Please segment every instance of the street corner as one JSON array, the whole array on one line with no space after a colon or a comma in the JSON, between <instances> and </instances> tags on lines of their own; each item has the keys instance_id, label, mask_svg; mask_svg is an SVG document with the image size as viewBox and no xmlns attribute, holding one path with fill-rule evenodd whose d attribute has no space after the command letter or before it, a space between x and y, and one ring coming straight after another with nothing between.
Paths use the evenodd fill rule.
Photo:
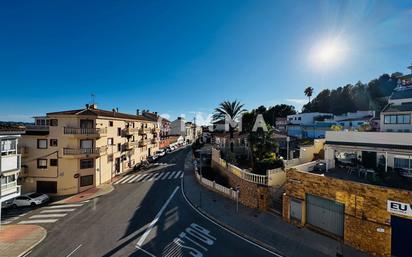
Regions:
<instances>
[{"instance_id":1,"label":"street corner","mask_svg":"<svg viewBox=\"0 0 412 257\"><path fill-rule=\"evenodd\" d=\"M0 227L0 257L4 257L21 256L32 249L44 239L47 235L47 231L43 227L36 225L8 225Z\"/></svg>"},{"instance_id":2,"label":"street corner","mask_svg":"<svg viewBox=\"0 0 412 257\"><path fill-rule=\"evenodd\" d=\"M69 197L64 199L54 203L56 204L60 204L75 203L83 201L88 200L101 196L111 193L114 189L114 186L111 184L102 184L102 185L95 187L75 195Z\"/></svg>"}]
</instances>

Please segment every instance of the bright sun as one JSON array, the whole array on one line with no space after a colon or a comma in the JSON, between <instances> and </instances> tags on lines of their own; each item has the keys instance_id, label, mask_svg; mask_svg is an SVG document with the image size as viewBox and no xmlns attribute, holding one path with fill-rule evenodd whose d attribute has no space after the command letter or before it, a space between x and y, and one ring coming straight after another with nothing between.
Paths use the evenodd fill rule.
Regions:
<instances>
[{"instance_id":1,"label":"bright sun","mask_svg":"<svg viewBox=\"0 0 412 257\"><path fill-rule=\"evenodd\" d=\"M311 54L311 61L316 67L324 69L328 69L339 64L343 61L346 56L347 52L347 48L344 42L340 40L327 40L320 43L313 48Z\"/></svg>"}]
</instances>

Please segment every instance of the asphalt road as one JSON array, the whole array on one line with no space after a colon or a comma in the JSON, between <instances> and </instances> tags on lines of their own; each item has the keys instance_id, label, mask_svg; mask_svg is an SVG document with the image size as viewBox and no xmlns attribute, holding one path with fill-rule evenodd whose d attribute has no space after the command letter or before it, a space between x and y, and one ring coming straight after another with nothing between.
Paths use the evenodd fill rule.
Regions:
<instances>
[{"instance_id":1,"label":"asphalt road","mask_svg":"<svg viewBox=\"0 0 412 257\"><path fill-rule=\"evenodd\" d=\"M51 227L48 231L47 238L32 251L29 256L53 257L134 256L165 256L169 257L184 256L213 256L217 257L228 256L276 256L248 242L247 242L223 229L197 213L188 203L185 199L182 192L182 178L175 179L155 180L135 183L127 183L115 185L115 190L111 193L91 201L67 218ZM159 166L156 171L149 170L144 172L166 172L184 170L184 161L189 148L165 156L157 161L167 163L168 165Z\"/></svg>"}]
</instances>

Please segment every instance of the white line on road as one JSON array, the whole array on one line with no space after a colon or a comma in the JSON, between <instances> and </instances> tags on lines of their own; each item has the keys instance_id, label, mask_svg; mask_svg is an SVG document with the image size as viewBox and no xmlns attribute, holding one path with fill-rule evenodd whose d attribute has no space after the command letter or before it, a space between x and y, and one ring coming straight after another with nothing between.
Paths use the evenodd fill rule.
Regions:
<instances>
[{"instance_id":1,"label":"white line on road","mask_svg":"<svg viewBox=\"0 0 412 257\"><path fill-rule=\"evenodd\" d=\"M67 207L79 207L83 205L84 204L68 204L64 205L57 205L45 207L45 208L50 209L66 208Z\"/></svg>"},{"instance_id":2,"label":"white line on road","mask_svg":"<svg viewBox=\"0 0 412 257\"><path fill-rule=\"evenodd\" d=\"M178 185L165 203L160 210L154 219L149 225L149 226L139 240L136 245L136 248L140 248L144 242L146 238L147 237L162 214L173 197L179 188L179 186Z\"/></svg>"},{"instance_id":3,"label":"white line on road","mask_svg":"<svg viewBox=\"0 0 412 257\"><path fill-rule=\"evenodd\" d=\"M73 208L71 209L60 209L44 210L39 213L53 213L68 212L76 210Z\"/></svg>"},{"instance_id":4,"label":"white line on road","mask_svg":"<svg viewBox=\"0 0 412 257\"><path fill-rule=\"evenodd\" d=\"M66 257L69 257L70 256L79 249L82 245L81 243L80 245L76 247L73 251L69 253Z\"/></svg>"},{"instance_id":5,"label":"white line on road","mask_svg":"<svg viewBox=\"0 0 412 257\"><path fill-rule=\"evenodd\" d=\"M188 200L183 188L184 187L183 178L181 181L181 192L185 200L191 208L197 212L197 213L217 226L222 229L239 238L273 255L277 257L286 257L283 255L281 255L277 253L250 240L245 237L244 237L221 225L217 222L213 220L199 210Z\"/></svg>"},{"instance_id":6,"label":"white line on road","mask_svg":"<svg viewBox=\"0 0 412 257\"><path fill-rule=\"evenodd\" d=\"M52 214L44 214L34 215L30 217L29 218L29 219L44 218L52 218L63 217L67 215L68 214L60 213L56 213Z\"/></svg>"},{"instance_id":7,"label":"white line on road","mask_svg":"<svg viewBox=\"0 0 412 257\"><path fill-rule=\"evenodd\" d=\"M182 171L178 171L174 178L174 179L178 178L181 172Z\"/></svg>"},{"instance_id":8,"label":"white line on road","mask_svg":"<svg viewBox=\"0 0 412 257\"><path fill-rule=\"evenodd\" d=\"M184 172L183 171L180 177L181 178L185 177L184 176Z\"/></svg>"},{"instance_id":9,"label":"white line on road","mask_svg":"<svg viewBox=\"0 0 412 257\"><path fill-rule=\"evenodd\" d=\"M156 177L155 181L159 180L166 174L164 173L158 173L161 174L157 177Z\"/></svg>"},{"instance_id":10,"label":"white line on road","mask_svg":"<svg viewBox=\"0 0 412 257\"><path fill-rule=\"evenodd\" d=\"M125 176L119 180L114 183L114 185L116 185L123 181L124 180L125 180L130 176L126 175L128 176Z\"/></svg>"},{"instance_id":11,"label":"white line on road","mask_svg":"<svg viewBox=\"0 0 412 257\"><path fill-rule=\"evenodd\" d=\"M143 181L143 179L147 177L149 174L143 174L142 177L141 177L135 182L139 182Z\"/></svg>"},{"instance_id":12,"label":"white line on road","mask_svg":"<svg viewBox=\"0 0 412 257\"><path fill-rule=\"evenodd\" d=\"M174 175L176 172L177 171L173 171L169 177L167 178L170 179L174 176Z\"/></svg>"},{"instance_id":13,"label":"white line on road","mask_svg":"<svg viewBox=\"0 0 412 257\"><path fill-rule=\"evenodd\" d=\"M139 175L130 175L130 177L122 182L122 184L126 183L130 183L130 181L134 179L134 178L138 176Z\"/></svg>"},{"instance_id":14,"label":"white line on road","mask_svg":"<svg viewBox=\"0 0 412 257\"><path fill-rule=\"evenodd\" d=\"M133 183L137 180L143 175L141 174L137 175L136 177L129 181L129 183Z\"/></svg>"},{"instance_id":15,"label":"white line on road","mask_svg":"<svg viewBox=\"0 0 412 257\"><path fill-rule=\"evenodd\" d=\"M154 173L154 175L147 181L151 181L158 177L158 176L162 174L160 173Z\"/></svg>"},{"instance_id":16,"label":"white line on road","mask_svg":"<svg viewBox=\"0 0 412 257\"><path fill-rule=\"evenodd\" d=\"M31 224L46 223L53 223L59 220L57 219L45 219L41 220L34 220L22 221L17 224Z\"/></svg>"},{"instance_id":17,"label":"white line on road","mask_svg":"<svg viewBox=\"0 0 412 257\"><path fill-rule=\"evenodd\" d=\"M170 172L171 171L167 172L166 172L162 179L160 180L162 180L166 179L168 175Z\"/></svg>"}]
</instances>

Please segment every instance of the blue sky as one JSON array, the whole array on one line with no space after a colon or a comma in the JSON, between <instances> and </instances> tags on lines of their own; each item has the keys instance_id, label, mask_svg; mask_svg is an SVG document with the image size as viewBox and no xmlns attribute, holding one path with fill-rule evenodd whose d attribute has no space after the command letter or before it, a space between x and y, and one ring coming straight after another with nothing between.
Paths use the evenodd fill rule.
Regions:
<instances>
[{"instance_id":1,"label":"blue sky","mask_svg":"<svg viewBox=\"0 0 412 257\"><path fill-rule=\"evenodd\" d=\"M83 107L91 99L90 94L95 93L99 108L108 109L118 107L120 111L134 113L136 109L148 109L175 117L184 113L190 120L194 113L208 114L223 100L239 99L248 109L263 105L273 105L279 103L295 104L299 109L306 100L302 90L310 84L315 90L315 94L324 88L333 88L360 80L366 82L385 72L390 73L397 71L407 73L406 67L412 63L412 1L243 1L74 1L55 1L3 1L0 5L0 71L1 101L0 120L30 121L32 116L49 112ZM318 67L311 56L317 45L331 39L344 43L344 52L331 64Z\"/></svg>"}]
</instances>

